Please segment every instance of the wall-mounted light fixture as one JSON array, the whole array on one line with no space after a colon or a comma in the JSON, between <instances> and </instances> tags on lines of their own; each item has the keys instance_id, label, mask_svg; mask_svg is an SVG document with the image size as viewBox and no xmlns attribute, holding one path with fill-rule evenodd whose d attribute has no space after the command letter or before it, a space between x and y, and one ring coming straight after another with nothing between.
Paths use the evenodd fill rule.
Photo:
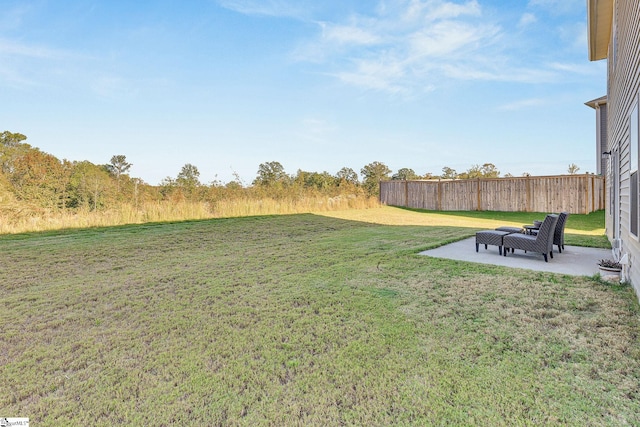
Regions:
<instances>
[{"instance_id":1,"label":"wall-mounted light fixture","mask_svg":"<svg viewBox=\"0 0 640 427\"><path fill-rule=\"evenodd\" d=\"M604 159L608 159L609 157L612 153L612 151L607 151L602 153L602 158Z\"/></svg>"}]
</instances>

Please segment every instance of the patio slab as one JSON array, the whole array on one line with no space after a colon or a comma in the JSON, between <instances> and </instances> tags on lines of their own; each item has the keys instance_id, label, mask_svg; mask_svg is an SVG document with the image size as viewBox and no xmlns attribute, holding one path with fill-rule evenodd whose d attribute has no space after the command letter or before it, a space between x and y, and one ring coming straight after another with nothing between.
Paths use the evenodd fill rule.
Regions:
<instances>
[{"instance_id":1,"label":"patio slab","mask_svg":"<svg viewBox=\"0 0 640 427\"><path fill-rule=\"evenodd\" d=\"M475 251L475 236L470 238L419 253L421 255L449 259L533 270L580 276L592 276L599 272L597 262L605 258L612 258L611 250L607 249L566 246L562 253L557 253L557 246L554 246L553 259L549 258L549 262L545 262L542 254L531 253L520 250L510 253L505 257L498 254L498 247L490 246L485 250L484 245L480 245L479 253Z\"/></svg>"}]
</instances>

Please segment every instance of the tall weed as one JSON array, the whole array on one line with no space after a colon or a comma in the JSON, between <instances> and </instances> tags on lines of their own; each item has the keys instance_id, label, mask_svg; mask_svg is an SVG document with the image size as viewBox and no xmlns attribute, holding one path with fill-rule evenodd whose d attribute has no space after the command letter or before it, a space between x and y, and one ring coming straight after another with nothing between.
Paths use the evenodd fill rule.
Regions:
<instances>
[{"instance_id":1,"label":"tall weed","mask_svg":"<svg viewBox=\"0 0 640 427\"><path fill-rule=\"evenodd\" d=\"M197 201L151 201L138 204L123 203L107 209L95 211L84 208L75 210L53 211L34 206L11 203L0 208L0 234L7 234L73 228L99 227L129 224L215 218L323 212L350 209L366 209L380 206L378 200L372 197L339 195L334 197L322 196L275 198L266 197L257 199L248 197L241 197L217 200L209 202Z\"/></svg>"}]
</instances>

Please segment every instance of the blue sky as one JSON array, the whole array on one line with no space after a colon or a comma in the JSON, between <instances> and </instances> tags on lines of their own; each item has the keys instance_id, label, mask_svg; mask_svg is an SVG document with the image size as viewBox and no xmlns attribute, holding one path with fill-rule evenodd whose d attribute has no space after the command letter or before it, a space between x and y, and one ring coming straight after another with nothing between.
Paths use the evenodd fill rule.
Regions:
<instances>
[{"instance_id":1,"label":"blue sky","mask_svg":"<svg viewBox=\"0 0 640 427\"><path fill-rule=\"evenodd\" d=\"M192 0L184 1L146 0L0 0L0 130L24 133L31 145L64 159L108 163L112 155L123 153L132 164L131 175L157 185L165 176L175 177L186 162L198 166L202 183L232 180L236 171L247 185L254 179L260 163L278 160L291 175L298 170L335 173L345 166L359 172L364 165L380 160L394 171L407 167L419 173L440 174L446 165L462 173L474 165L493 162L501 173L545 175L565 174L570 163L578 164L581 173L595 171L595 112L583 103L606 94L606 62L588 62L585 0Z\"/></svg>"}]
</instances>

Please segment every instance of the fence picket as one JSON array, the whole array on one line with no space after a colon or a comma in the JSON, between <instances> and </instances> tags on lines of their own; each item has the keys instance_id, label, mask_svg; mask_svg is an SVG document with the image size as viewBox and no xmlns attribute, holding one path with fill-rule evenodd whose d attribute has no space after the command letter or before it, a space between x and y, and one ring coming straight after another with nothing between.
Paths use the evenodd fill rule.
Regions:
<instances>
[{"instance_id":1,"label":"fence picket","mask_svg":"<svg viewBox=\"0 0 640 427\"><path fill-rule=\"evenodd\" d=\"M604 209L605 187L604 177L590 174L572 175L500 178L464 180L384 181L380 182L380 201L388 205L435 210L451 211L478 210L505 211L556 212L565 211L575 214L584 214Z\"/></svg>"}]
</instances>

